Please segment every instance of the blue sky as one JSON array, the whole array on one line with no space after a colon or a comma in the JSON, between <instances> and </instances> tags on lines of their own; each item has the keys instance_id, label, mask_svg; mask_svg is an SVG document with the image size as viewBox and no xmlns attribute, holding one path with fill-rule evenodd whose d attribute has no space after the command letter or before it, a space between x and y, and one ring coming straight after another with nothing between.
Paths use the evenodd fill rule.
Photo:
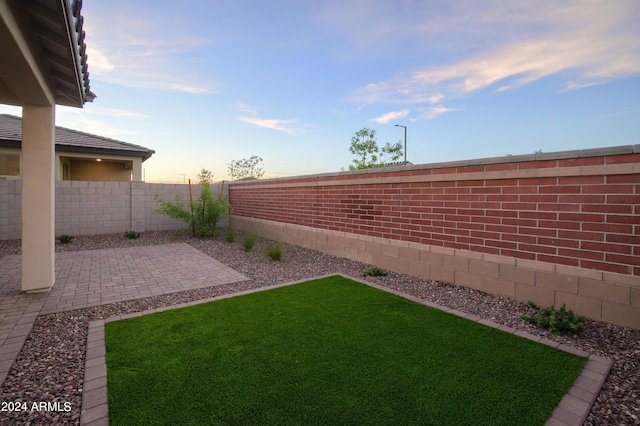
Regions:
<instances>
[{"instance_id":1,"label":"blue sky","mask_svg":"<svg viewBox=\"0 0 640 426\"><path fill-rule=\"evenodd\" d=\"M156 154L143 164L147 182L182 182L183 176L194 177L202 167L212 170L216 179L228 179L226 163L256 154L264 159L265 178L339 171L353 160L348 150L352 136L365 126L377 130L379 144L403 140L403 130L394 124L407 125L408 160L416 164L499 156L634 144L640 144L640 3L636 0L571 0L548 2L483 0L455 1L365 0L275 1L148 0L86 0L83 5L91 86L98 98L83 109L57 108L56 124L137 144L156 150ZM18 108L1 106L0 111L20 115Z\"/></svg>"}]
</instances>

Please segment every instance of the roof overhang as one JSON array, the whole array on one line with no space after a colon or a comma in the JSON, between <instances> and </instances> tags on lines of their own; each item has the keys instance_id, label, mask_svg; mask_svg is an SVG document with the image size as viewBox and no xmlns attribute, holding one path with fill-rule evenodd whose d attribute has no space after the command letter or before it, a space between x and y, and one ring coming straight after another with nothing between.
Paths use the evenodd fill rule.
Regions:
<instances>
[{"instance_id":1,"label":"roof overhang","mask_svg":"<svg viewBox=\"0 0 640 426\"><path fill-rule=\"evenodd\" d=\"M124 150L104 149L87 147L69 146L62 145L56 144L55 151L62 152L66 152L89 153L98 155L113 155L133 157L141 157L143 162L150 158L155 152L151 150L149 151L128 151Z\"/></svg>"},{"instance_id":2,"label":"roof overhang","mask_svg":"<svg viewBox=\"0 0 640 426\"><path fill-rule=\"evenodd\" d=\"M51 105L55 104L76 107L80 107L96 98L90 89L87 63L86 46L84 42L83 19L81 14L82 0L0 0L0 99L0 103L15 105Z\"/></svg>"},{"instance_id":3,"label":"roof overhang","mask_svg":"<svg viewBox=\"0 0 640 426\"><path fill-rule=\"evenodd\" d=\"M126 157L137 157L141 158L143 162L149 159L155 152L154 150L137 150L139 151L94 148L90 147L72 146L55 143L55 151L60 152L94 154L97 156L106 155L114 155ZM0 139L0 147L21 149L21 141L16 140Z\"/></svg>"}]
</instances>

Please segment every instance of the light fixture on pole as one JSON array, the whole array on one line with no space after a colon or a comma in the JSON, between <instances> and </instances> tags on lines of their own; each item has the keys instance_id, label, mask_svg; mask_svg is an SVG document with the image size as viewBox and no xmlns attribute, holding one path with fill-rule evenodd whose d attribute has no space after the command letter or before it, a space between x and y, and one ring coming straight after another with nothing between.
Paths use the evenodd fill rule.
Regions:
<instances>
[{"instance_id":1,"label":"light fixture on pole","mask_svg":"<svg viewBox=\"0 0 640 426\"><path fill-rule=\"evenodd\" d=\"M404 165L406 165L407 161L407 138L406 136L407 132L407 128L408 127L396 124L395 125L396 127L400 127L404 128Z\"/></svg>"}]
</instances>

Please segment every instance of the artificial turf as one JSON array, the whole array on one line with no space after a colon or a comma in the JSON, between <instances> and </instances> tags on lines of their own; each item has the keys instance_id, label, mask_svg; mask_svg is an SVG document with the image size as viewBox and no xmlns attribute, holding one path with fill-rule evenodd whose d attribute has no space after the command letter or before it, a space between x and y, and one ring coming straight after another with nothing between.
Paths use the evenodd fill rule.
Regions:
<instances>
[{"instance_id":1,"label":"artificial turf","mask_svg":"<svg viewBox=\"0 0 640 426\"><path fill-rule=\"evenodd\" d=\"M155 424L266 425L418 424L433 425L543 425L586 364L586 359L437 310L339 276L337 276L105 324L109 417L111 425Z\"/></svg>"}]
</instances>

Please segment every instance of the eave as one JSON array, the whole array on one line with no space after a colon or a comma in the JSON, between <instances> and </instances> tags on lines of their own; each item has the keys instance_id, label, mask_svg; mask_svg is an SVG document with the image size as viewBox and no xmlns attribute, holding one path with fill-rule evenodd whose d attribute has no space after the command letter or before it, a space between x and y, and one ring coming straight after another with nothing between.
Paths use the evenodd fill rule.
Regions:
<instances>
[{"instance_id":1,"label":"eave","mask_svg":"<svg viewBox=\"0 0 640 426\"><path fill-rule=\"evenodd\" d=\"M82 0L47 0L0 0L0 57L4 62L0 69L0 102L15 105L31 104L36 105L45 105L56 104L82 108L85 102L92 102L95 96L90 89L83 21L81 13Z\"/></svg>"}]
</instances>

